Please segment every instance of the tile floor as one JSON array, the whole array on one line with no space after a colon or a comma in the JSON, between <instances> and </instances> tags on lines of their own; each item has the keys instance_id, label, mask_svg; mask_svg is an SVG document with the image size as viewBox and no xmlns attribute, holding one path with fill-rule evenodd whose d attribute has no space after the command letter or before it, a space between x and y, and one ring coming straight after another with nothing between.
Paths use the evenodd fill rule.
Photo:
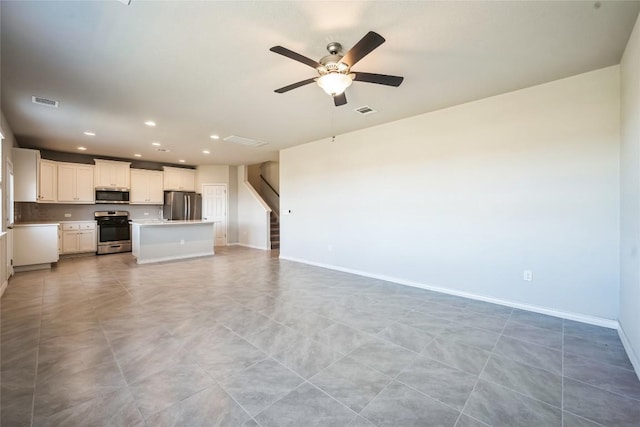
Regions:
<instances>
[{"instance_id":1,"label":"tile floor","mask_svg":"<svg viewBox=\"0 0 640 427\"><path fill-rule=\"evenodd\" d=\"M615 331L528 312L279 260L274 253L241 248L225 248L212 258L143 266L134 265L130 253L61 261L53 270L15 274L1 302L1 426L380 426L640 426L640 385Z\"/></svg>"}]
</instances>

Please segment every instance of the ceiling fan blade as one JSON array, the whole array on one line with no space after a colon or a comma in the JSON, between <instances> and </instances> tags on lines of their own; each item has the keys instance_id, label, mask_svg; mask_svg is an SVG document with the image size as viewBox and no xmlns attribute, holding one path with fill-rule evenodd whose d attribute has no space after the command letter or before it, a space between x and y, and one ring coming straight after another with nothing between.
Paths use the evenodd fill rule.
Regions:
<instances>
[{"instance_id":1,"label":"ceiling fan blade","mask_svg":"<svg viewBox=\"0 0 640 427\"><path fill-rule=\"evenodd\" d=\"M284 93L293 89L309 84L314 82L317 78L311 78L301 81L297 82L281 88L275 90L274 92L279 93Z\"/></svg>"},{"instance_id":2,"label":"ceiling fan blade","mask_svg":"<svg viewBox=\"0 0 640 427\"><path fill-rule=\"evenodd\" d=\"M345 93L343 92L342 94L336 95L333 97L335 106L337 107L338 106L345 105L347 102Z\"/></svg>"},{"instance_id":3,"label":"ceiling fan blade","mask_svg":"<svg viewBox=\"0 0 640 427\"><path fill-rule=\"evenodd\" d=\"M302 55L281 46L275 46L271 48L270 47L270 51L277 53L294 60L300 62L313 68L317 68L322 66L320 63Z\"/></svg>"},{"instance_id":4,"label":"ceiling fan blade","mask_svg":"<svg viewBox=\"0 0 640 427\"><path fill-rule=\"evenodd\" d=\"M354 72L355 74L354 81L358 81L385 85L397 87L402 83L404 78L399 76L359 72Z\"/></svg>"},{"instance_id":5,"label":"ceiling fan blade","mask_svg":"<svg viewBox=\"0 0 640 427\"><path fill-rule=\"evenodd\" d=\"M370 31L344 55L344 57L340 60L351 67L372 51L385 42L385 39L377 33Z\"/></svg>"}]
</instances>

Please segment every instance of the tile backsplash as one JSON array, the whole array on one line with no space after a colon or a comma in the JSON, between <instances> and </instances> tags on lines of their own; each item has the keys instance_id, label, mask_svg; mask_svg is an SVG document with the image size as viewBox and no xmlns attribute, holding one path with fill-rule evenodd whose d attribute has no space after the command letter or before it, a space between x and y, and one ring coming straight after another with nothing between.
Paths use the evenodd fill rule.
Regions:
<instances>
[{"instance_id":1,"label":"tile backsplash","mask_svg":"<svg viewBox=\"0 0 640 427\"><path fill-rule=\"evenodd\" d=\"M104 211L113 210L128 211L131 219L157 219L161 218L162 205L133 205L111 204L85 205L77 204L52 204L25 202L15 202L15 222L52 221L71 221L94 220L94 211Z\"/></svg>"}]
</instances>

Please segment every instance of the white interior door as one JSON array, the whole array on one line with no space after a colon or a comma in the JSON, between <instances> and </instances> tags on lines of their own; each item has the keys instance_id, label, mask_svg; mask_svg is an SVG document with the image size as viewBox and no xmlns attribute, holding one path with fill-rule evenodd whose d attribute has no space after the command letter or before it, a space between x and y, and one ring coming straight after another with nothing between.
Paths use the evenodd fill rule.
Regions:
<instances>
[{"instance_id":1,"label":"white interior door","mask_svg":"<svg viewBox=\"0 0 640 427\"><path fill-rule=\"evenodd\" d=\"M216 221L214 246L227 246L227 184L203 184L202 195L202 219L208 221Z\"/></svg>"}]
</instances>

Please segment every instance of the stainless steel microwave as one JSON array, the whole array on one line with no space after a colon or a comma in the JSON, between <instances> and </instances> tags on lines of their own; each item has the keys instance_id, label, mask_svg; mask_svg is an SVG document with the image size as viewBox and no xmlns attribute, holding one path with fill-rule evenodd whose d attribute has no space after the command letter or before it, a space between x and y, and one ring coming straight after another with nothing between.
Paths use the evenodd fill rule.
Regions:
<instances>
[{"instance_id":1,"label":"stainless steel microwave","mask_svg":"<svg viewBox=\"0 0 640 427\"><path fill-rule=\"evenodd\" d=\"M95 188L95 203L114 204L128 204L130 200L130 196L129 189L123 188Z\"/></svg>"}]
</instances>

